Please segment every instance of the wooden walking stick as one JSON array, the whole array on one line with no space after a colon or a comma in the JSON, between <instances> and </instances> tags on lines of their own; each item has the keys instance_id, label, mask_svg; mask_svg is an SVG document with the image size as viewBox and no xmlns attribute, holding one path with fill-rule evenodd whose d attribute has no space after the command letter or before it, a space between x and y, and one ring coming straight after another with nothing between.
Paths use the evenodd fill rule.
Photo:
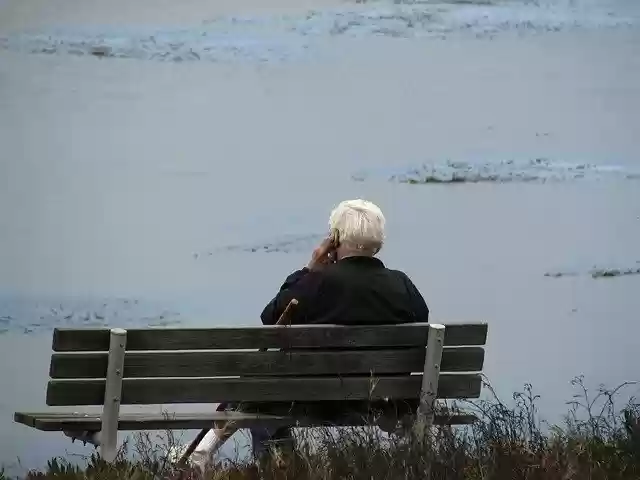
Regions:
<instances>
[{"instance_id":1,"label":"wooden walking stick","mask_svg":"<svg viewBox=\"0 0 640 480\"><path fill-rule=\"evenodd\" d=\"M232 422L227 422L221 425L218 425L219 422L214 422L214 429L217 438L215 443L209 452L209 456L214 454L238 429L233 427L233 425L228 425ZM184 465L200 443L204 438L210 429L206 428L201 430L181 457L178 463L180 465ZM275 325L277 326L286 324L288 315L292 307L298 304L298 301L294 298L289 303L278 319ZM216 407L216 411L222 411L226 409L228 402L223 402ZM267 349L260 349L260 351L267 351Z\"/></svg>"}]
</instances>

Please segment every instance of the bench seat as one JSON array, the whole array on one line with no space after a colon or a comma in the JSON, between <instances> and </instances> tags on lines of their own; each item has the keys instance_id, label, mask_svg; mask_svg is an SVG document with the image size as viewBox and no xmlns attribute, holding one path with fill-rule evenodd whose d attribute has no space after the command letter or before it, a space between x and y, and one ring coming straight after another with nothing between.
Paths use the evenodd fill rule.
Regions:
<instances>
[{"instance_id":1,"label":"bench seat","mask_svg":"<svg viewBox=\"0 0 640 480\"><path fill-rule=\"evenodd\" d=\"M325 425L330 426L344 426L366 424L366 420L364 416L353 415L349 416L343 415L321 419L302 416L298 417L236 412L217 412L209 410L198 412L183 412L170 414L137 412L129 413L120 413L118 421L118 430L125 431L150 430L182 430L211 428L214 422L233 422L234 427L239 429L253 427L282 427L295 426L304 427ZM102 415L98 413L68 412L21 412L14 415L15 422L43 431L100 431L102 423ZM476 417L472 415L439 416L435 415L434 424L468 424L473 422Z\"/></svg>"}]
</instances>

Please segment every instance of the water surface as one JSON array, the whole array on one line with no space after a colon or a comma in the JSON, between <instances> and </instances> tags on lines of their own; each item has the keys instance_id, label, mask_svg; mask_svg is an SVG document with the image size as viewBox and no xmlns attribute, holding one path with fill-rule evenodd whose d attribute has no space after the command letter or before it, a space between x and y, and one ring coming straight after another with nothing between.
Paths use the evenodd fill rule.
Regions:
<instances>
[{"instance_id":1,"label":"water surface","mask_svg":"<svg viewBox=\"0 0 640 480\"><path fill-rule=\"evenodd\" d=\"M582 372L590 385L639 379L637 347L640 275L593 278L591 268L633 268L640 259L640 184L634 173L640 169L640 49L633 2L497 2L490 4L368 2L282 8L283 15L244 5L242 13L185 10L174 22L144 4L117 12L104 4L78 11L61 2L58 18L5 1L0 4L0 299L0 463L21 458L23 468L41 465L54 454L91 452L58 434L37 432L12 422L13 411L43 408L52 333L54 326L202 326L259 324L259 313L288 273L306 263L315 242L324 233L330 208L345 198L367 197L380 205L388 218L388 241L380 257L390 266L405 270L421 289L437 322L486 321L490 324L486 371L500 392L509 392L530 381L543 396L540 408L553 420L563 411L572 393L569 380ZM390 177L431 165L438 174L453 165L470 165L503 175L507 164L526 174L532 159L545 158L556 176L550 181L496 181L412 184L395 181ZM96 47L108 47L113 55L90 54ZM151 34L163 39L152 48L145 42ZM585 175L574 175L577 165L591 166Z\"/></svg>"}]
</instances>

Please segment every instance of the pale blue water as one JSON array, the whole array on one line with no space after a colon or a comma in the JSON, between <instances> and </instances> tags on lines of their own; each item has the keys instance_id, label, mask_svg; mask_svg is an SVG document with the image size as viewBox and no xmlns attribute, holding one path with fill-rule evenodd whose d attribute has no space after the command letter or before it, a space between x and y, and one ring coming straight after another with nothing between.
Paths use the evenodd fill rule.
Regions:
<instances>
[{"instance_id":1,"label":"pale blue water","mask_svg":"<svg viewBox=\"0 0 640 480\"><path fill-rule=\"evenodd\" d=\"M288 273L306 263L314 244L323 236L330 209L341 199L363 196L379 203L388 217L389 233L382 260L408 272L422 291L437 321L489 321L487 372L500 391L507 394L530 381L543 396L542 411L556 419L572 394L568 381L584 372L590 385L639 379L637 347L640 275L593 278L592 269L632 270L640 259L640 138L640 69L637 1L520 1L485 2L371 2L300 14L207 18L192 27L60 25L0 35L0 385L0 463L40 466L53 455L91 452L59 434L46 434L12 423L13 411L43 409L52 331L57 326L257 325L259 313ZM445 184L407 184L400 180L428 176ZM454 175L467 181L445 183Z\"/></svg>"},{"instance_id":2,"label":"pale blue water","mask_svg":"<svg viewBox=\"0 0 640 480\"><path fill-rule=\"evenodd\" d=\"M21 52L53 54L94 55L166 61L262 62L292 61L325 56L321 48L329 39L379 37L402 38L445 38L458 35L489 37L503 33L533 34L581 29L633 28L637 25L640 9L633 0L550 0L532 1L512 0L448 1L393 1L384 0L347 5L331 9L313 10L300 14L249 16L225 16L203 20L201 24L192 28L150 27L106 25L102 28L77 25L64 25L44 31L26 32L0 37L0 47Z\"/></svg>"}]
</instances>

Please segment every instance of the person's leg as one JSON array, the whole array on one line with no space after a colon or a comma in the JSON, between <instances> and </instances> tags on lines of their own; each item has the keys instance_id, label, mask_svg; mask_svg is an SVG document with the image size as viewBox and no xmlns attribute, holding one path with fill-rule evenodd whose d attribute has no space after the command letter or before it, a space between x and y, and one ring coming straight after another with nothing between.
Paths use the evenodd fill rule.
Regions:
<instances>
[{"instance_id":1,"label":"person's leg","mask_svg":"<svg viewBox=\"0 0 640 480\"><path fill-rule=\"evenodd\" d=\"M218 442L218 432L214 429L210 429L197 446L191 456L191 462L203 471L210 460L213 452L212 451Z\"/></svg>"},{"instance_id":2,"label":"person's leg","mask_svg":"<svg viewBox=\"0 0 640 480\"><path fill-rule=\"evenodd\" d=\"M251 429L252 441L252 449L254 458L258 460L268 454L270 445L281 450L293 450L294 446L294 441L290 427L276 428L278 429L268 428L255 428Z\"/></svg>"},{"instance_id":3,"label":"person's leg","mask_svg":"<svg viewBox=\"0 0 640 480\"><path fill-rule=\"evenodd\" d=\"M277 447L282 451L292 452L295 448L295 443L291 428L287 427L283 427L276 430L273 436L273 444Z\"/></svg>"},{"instance_id":4,"label":"person's leg","mask_svg":"<svg viewBox=\"0 0 640 480\"><path fill-rule=\"evenodd\" d=\"M226 431L215 428L208 431L204 438L200 442L192 453L191 461L203 471L213 455L226 439L225 437L229 435ZM221 404L220 410L227 411L237 409L237 404L230 403L228 404Z\"/></svg>"},{"instance_id":5,"label":"person's leg","mask_svg":"<svg viewBox=\"0 0 640 480\"><path fill-rule=\"evenodd\" d=\"M268 455L270 446L277 447L284 447L292 450L294 441L289 427L272 428L262 427L249 428L252 438L252 451L254 459L258 460L265 459ZM243 410L248 412L287 416L291 412L292 403L272 402L269 403L255 404L250 403L243 405Z\"/></svg>"},{"instance_id":6,"label":"person's leg","mask_svg":"<svg viewBox=\"0 0 640 480\"><path fill-rule=\"evenodd\" d=\"M254 459L258 460L259 459L268 453L269 444L272 437L276 430L265 428L252 428L250 429L252 440L252 452Z\"/></svg>"}]
</instances>

